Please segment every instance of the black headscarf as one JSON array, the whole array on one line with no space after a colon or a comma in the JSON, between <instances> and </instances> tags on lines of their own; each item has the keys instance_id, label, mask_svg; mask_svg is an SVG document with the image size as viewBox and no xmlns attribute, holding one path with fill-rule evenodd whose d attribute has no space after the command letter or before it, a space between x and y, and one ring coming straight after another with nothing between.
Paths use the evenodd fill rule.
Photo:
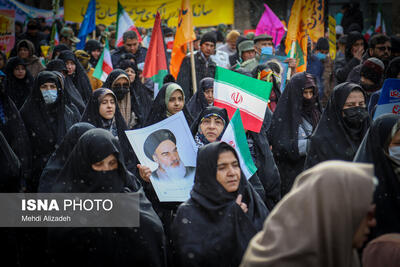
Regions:
<instances>
[{"instance_id":1,"label":"black headscarf","mask_svg":"<svg viewBox=\"0 0 400 267\"><path fill-rule=\"evenodd\" d=\"M375 175L378 179L378 183L374 195L374 202L376 205L376 211L375 215L377 220L377 226L372 229L372 234L371 239L387 233L400 232L400 180L398 175L394 171L393 166L396 164L390 160L388 156L388 146L391 141L391 135L393 127L400 121L400 116L396 114L384 114L375 120L366 134L354 158L354 162L370 163L374 164Z\"/></svg>"},{"instance_id":2,"label":"black headscarf","mask_svg":"<svg viewBox=\"0 0 400 267\"><path fill-rule=\"evenodd\" d=\"M352 161L364 135L370 124L368 114L365 107L364 120L361 121L359 127L356 129L350 126L343 117L342 113L343 107L349 95L353 90L357 90L361 91L366 99L365 93L359 85L352 83L346 82L336 86L333 91L327 106L315 131L310 138L309 151L308 150L305 166L305 170L325 160L341 160Z\"/></svg>"},{"instance_id":3,"label":"black headscarf","mask_svg":"<svg viewBox=\"0 0 400 267\"><path fill-rule=\"evenodd\" d=\"M66 162L59 174L52 190L53 192L96 193L121 193L125 191L125 187L129 188L130 192L138 190L137 185L130 175L129 176L124 163L124 160L118 140L109 131L102 129L96 128L87 131L80 137L75 147L68 157ZM92 169L92 164L101 161L113 153L118 161L118 169L110 171L96 171Z\"/></svg>"},{"instance_id":4,"label":"black headscarf","mask_svg":"<svg viewBox=\"0 0 400 267\"><path fill-rule=\"evenodd\" d=\"M268 131L268 139L272 147L272 151L277 165L279 169L282 185L283 193L288 192L296 176L303 170L305 157L299 154L298 145L299 126L302 122L303 104L303 93L307 81L306 72L296 73L288 82L279 100L274 113L273 113L271 125ZM315 101L315 108L321 110L321 106L317 97ZM316 95L319 90L314 90L314 95Z\"/></svg>"},{"instance_id":5,"label":"black headscarf","mask_svg":"<svg viewBox=\"0 0 400 267\"><path fill-rule=\"evenodd\" d=\"M61 54L57 57L62 60L63 60L65 64L67 60L70 60L74 62L76 66L75 72L71 75L67 75L69 76L65 79L71 79L76 88L80 94L84 102L84 103L88 103L89 100L91 96L92 90L92 88L89 79L85 70L82 66L81 64L76 58L73 52L69 50L65 50L60 53Z\"/></svg>"},{"instance_id":6,"label":"black headscarf","mask_svg":"<svg viewBox=\"0 0 400 267\"><path fill-rule=\"evenodd\" d=\"M130 83L131 105L133 111L138 119L138 124L136 128L140 128L143 124L150 111L153 102L152 97L153 93L144 86L140 80L139 74L139 70L136 64L130 60L122 60L119 64L119 68L125 71L129 68L131 68L135 71L136 75L134 81Z\"/></svg>"},{"instance_id":7,"label":"black headscarf","mask_svg":"<svg viewBox=\"0 0 400 267\"><path fill-rule=\"evenodd\" d=\"M73 104L78 109L80 114L82 114L85 108L85 104L79 92L76 88L71 79L58 75L61 84L65 92L66 97L66 101ZM66 71L66 67L64 62L60 59L54 59L56 60L52 60L47 64L46 69L50 71L56 71L60 73L60 74L64 71Z\"/></svg>"},{"instance_id":8,"label":"black headscarf","mask_svg":"<svg viewBox=\"0 0 400 267\"><path fill-rule=\"evenodd\" d=\"M268 211L261 199L248 182L242 172L238 190L229 194L216 179L218 158L222 151L231 151L237 157L235 150L225 142L215 142L200 148L198 154L195 181L191 194L191 198L180 206L172 227L173 240L177 255L177 266L238 266L250 240L262 227L264 221L268 214ZM248 205L248 210L245 214L240 206L235 202L238 194L242 194L244 203Z\"/></svg>"},{"instance_id":9,"label":"black headscarf","mask_svg":"<svg viewBox=\"0 0 400 267\"><path fill-rule=\"evenodd\" d=\"M166 97L166 90L169 85L174 84L172 83L165 83L159 91L152 105L151 109L145 122L143 126L148 126L154 124L163 120L167 118L167 107L165 99ZM188 125L191 125L193 121L192 117L187 109L186 104L185 104L182 110L188 123Z\"/></svg>"},{"instance_id":10,"label":"black headscarf","mask_svg":"<svg viewBox=\"0 0 400 267\"><path fill-rule=\"evenodd\" d=\"M222 118L223 119L225 124L223 130L217 140L218 141L220 140L225 130L228 125L230 120L229 119L226 109L213 106L209 106L202 110L200 114L197 116L196 120L192 123L191 127L191 131L194 138L195 138L197 134L199 139L200 137L201 142L205 145L209 143L209 141L208 141L203 134L198 135L198 132L201 123L203 119L204 118L211 115L211 114L215 114Z\"/></svg>"},{"instance_id":11,"label":"black headscarf","mask_svg":"<svg viewBox=\"0 0 400 267\"><path fill-rule=\"evenodd\" d=\"M87 131L96 127L88 123L84 122L80 122L73 125L68 131L64 137L60 145L54 153L52 154L43 171L40 178L38 192L46 193L51 192L53 186L55 182L58 175L66 162L68 157L77 143L80 137Z\"/></svg>"},{"instance_id":12,"label":"black headscarf","mask_svg":"<svg viewBox=\"0 0 400 267\"><path fill-rule=\"evenodd\" d=\"M7 64L7 58L6 54L2 51L0 51L0 57L2 57L4 62L4 67L0 69L0 71L1 71L5 72L5 68Z\"/></svg>"},{"instance_id":13,"label":"black headscarf","mask_svg":"<svg viewBox=\"0 0 400 267\"><path fill-rule=\"evenodd\" d=\"M81 122L87 122L93 125L98 128L103 128L105 119L103 119L99 112L100 101L105 95L109 94L113 96L115 100L116 106L115 114L113 120L112 124L116 123L115 124L116 129L118 138L121 146L126 165L129 170L133 172L136 170L136 164L137 160L135 155L124 131L128 130L126 123L120 112L115 94L109 89L105 88L100 88L94 91L88 104L82 116ZM113 127L113 125L107 125Z\"/></svg>"},{"instance_id":14,"label":"black headscarf","mask_svg":"<svg viewBox=\"0 0 400 267\"><path fill-rule=\"evenodd\" d=\"M353 58L352 47L358 40L363 40L364 42L364 48L365 46L365 41L361 33L360 33L356 31L353 31L348 34L346 43L345 54L346 62L347 62Z\"/></svg>"},{"instance_id":15,"label":"black headscarf","mask_svg":"<svg viewBox=\"0 0 400 267\"><path fill-rule=\"evenodd\" d=\"M20 109L31 92L33 85L34 78L30 73L26 67L26 65L23 60L18 57L14 57L8 60L5 70L6 77L4 81L6 94L12 99L18 109ZM13 73L14 69L19 65L23 65L26 70L26 74L24 78L20 80L15 77Z\"/></svg>"},{"instance_id":16,"label":"black headscarf","mask_svg":"<svg viewBox=\"0 0 400 267\"><path fill-rule=\"evenodd\" d=\"M205 108L209 106L204 94L205 90L209 89L214 87L214 79L209 77L206 77L201 80L199 85L199 89L191 98L188 102L187 107L188 111L189 111L193 118L197 118L197 117Z\"/></svg>"},{"instance_id":17,"label":"black headscarf","mask_svg":"<svg viewBox=\"0 0 400 267\"><path fill-rule=\"evenodd\" d=\"M385 79L392 78L397 78L397 76L400 72L400 57L395 57L395 58L391 60L386 70L385 77Z\"/></svg>"},{"instance_id":18,"label":"black headscarf","mask_svg":"<svg viewBox=\"0 0 400 267\"><path fill-rule=\"evenodd\" d=\"M68 129L75 123L79 121L79 116L66 105L65 96L58 78L55 73L48 71L41 71L35 79L33 90L20 110L21 116L24 122L30 139L33 155L33 171L31 183L30 188L28 183L28 189L32 192L36 192L38 184L38 180L43 169L52 152L56 149ZM45 104L40 88L41 84L51 82L56 84L57 88L57 98L55 102L50 104Z\"/></svg>"},{"instance_id":19,"label":"black headscarf","mask_svg":"<svg viewBox=\"0 0 400 267\"><path fill-rule=\"evenodd\" d=\"M97 61L91 54L91 52L97 49L99 49L101 52L102 47L100 42L96 40L92 39L86 42L84 49L90 56L90 58L89 62L93 68L95 68L98 62L98 58Z\"/></svg>"},{"instance_id":20,"label":"black headscarf","mask_svg":"<svg viewBox=\"0 0 400 267\"><path fill-rule=\"evenodd\" d=\"M20 167L21 173L19 173L17 179L13 179L17 187L13 189L1 192L17 192L19 191L24 192L26 189L26 181L31 178L32 159L31 148L28 135L25 126L18 110L11 99L6 94L2 83L0 83L0 109L2 114L0 122L0 131L3 135L7 143L18 158L18 162L22 165ZM1 177L5 177L5 175Z\"/></svg>"},{"instance_id":21,"label":"black headscarf","mask_svg":"<svg viewBox=\"0 0 400 267\"><path fill-rule=\"evenodd\" d=\"M66 50L70 51L70 48L64 44L58 44L60 45L56 45L53 50L52 54L52 58L51 58L52 60L56 58L56 53L61 53L63 51L68 51Z\"/></svg>"},{"instance_id":22,"label":"black headscarf","mask_svg":"<svg viewBox=\"0 0 400 267\"><path fill-rule=\"evenodd\" d=\"M59 266L79 266L83 265L92 266L110 266L114 265L123 266L133 265L138 266L165 266L165 239L161 222L155 213L134 176L126 169L118 140L108 131L96 128L86 132L81 136L60 173L53 188L53 192L98 193L126 193L139 196L140 228L54 228L49 230L50 258ZM102 160L113 153L118 161L118 169L109 171L94 171L91 166L94 163Z\"/></svg>"}]
</instances>

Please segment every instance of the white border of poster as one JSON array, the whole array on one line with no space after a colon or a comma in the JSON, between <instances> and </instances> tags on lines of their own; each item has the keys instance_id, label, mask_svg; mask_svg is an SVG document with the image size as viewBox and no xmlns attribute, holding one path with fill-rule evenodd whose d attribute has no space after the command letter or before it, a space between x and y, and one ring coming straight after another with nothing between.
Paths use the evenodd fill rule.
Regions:
<instances>
[{"instance_id":1,"label":"white border of poster","mask_svg":"<svg viewBox=\"0 0 400 267\"><path fill-rule=\"evenodd\" d=\"M197 147L193 138L189 127L182 111L162 121L147 127L135 130L125 131L129 141L137 156L141 164L150 168L152 172L150 179L154 189L158 197L160 202L183 202L190 198L190 192L193 186L197 154ZM185 177L177 178L172 177L164 179L157 178L153 174L157 173L159 164L147 157L144 148L145 141L152 133L162 129L170 130L176 139L176 147L181 161L186 169Z\"/></svg>"}]
</instances>

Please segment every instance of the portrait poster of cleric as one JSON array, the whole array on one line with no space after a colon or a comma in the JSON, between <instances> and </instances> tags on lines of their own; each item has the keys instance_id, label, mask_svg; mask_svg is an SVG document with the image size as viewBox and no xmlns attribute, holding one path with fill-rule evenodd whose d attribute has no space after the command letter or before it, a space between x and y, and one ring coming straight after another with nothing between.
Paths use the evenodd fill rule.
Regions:
<instances>
[{"instance_id":1,"label":"portrait poster of cleric","mask_svg":"<svg viewBox=\"0 0 400 267\"><path fill-rule=\"evenodd\" d=\"M197 148L183 113L184 112L180 112L160 122L147 127L135 130L125 131L128 138L141 164L150 168L152 172L150 179L151 182L160 202L182 202L189 199L194 180L196 162Z\"/></svg>"}]
</instances>

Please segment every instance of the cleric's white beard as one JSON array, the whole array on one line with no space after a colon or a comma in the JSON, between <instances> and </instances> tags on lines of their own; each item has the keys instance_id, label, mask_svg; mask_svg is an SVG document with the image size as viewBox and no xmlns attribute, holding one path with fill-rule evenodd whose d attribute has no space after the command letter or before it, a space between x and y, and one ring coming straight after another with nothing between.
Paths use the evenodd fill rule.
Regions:
<instances>
[{"instance_id":1,"label":"cleric's white beard","mask_svg":"<svg viewBox=\"0 0 400 267\"><path fill-rule=\"evenodd\" d=\"M165 170L165 174L170 178L182 178L184 177L186 173L186 169L182 161L179 161L179 165L175 167L170 166L166 166L160 163L161 167Z\"/></svg>"}]
</instances>

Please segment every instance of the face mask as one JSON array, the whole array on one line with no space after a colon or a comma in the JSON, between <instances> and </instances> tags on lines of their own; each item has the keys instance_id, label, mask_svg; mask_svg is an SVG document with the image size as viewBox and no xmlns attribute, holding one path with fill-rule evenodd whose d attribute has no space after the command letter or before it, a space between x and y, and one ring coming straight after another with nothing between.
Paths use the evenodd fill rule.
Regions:
<instances>
[{"instance_id":1,"label":"face mask","mask_svg":"<svg viewBox=\"0 0 400 267\"><path fill-rule=\"evenodd\" d=\"M354 129L360 128L360 127L364 120L368 118L369 115L365 107L353 107L351 108L345 109L343 110L344 116L343 115L344 120L346 121L351 128L356 128Z\"/></svg>"},{"instance_id":2,"label":"face mask","mask_svg":"<svg viewBox=\"0 0 400 267\"><path fill-rule=\"evenodd\" d=\"M392 146L394 147L389 147L388 152L389 150L389 155L392 160L399 165L400 165L400 146Z\"/></svg>"},{"instance_id":3,"label":"face mask","mask_svg":"<svg viewBox=\"0 0 400 267\"><path fill-rule=\"evenodd\" d=\"M129 88L125 87L115 87L117 88L113 88L113 90L116 96L118 101L122 100L129 91Z\"/></svg>"},{"instance_id":4,"label":"face mask","mask_svg":"<svg viewBox=\"0 0 400 267\"><path fill-rule=\"evenodd\" d=\"M378 90L378 89L375 84L366 84L361 82L360 84L363 89L367 92L373 92Z\"/></svg>"},{"instance_id":5,"label":"face mask","mask_svg":"<svg viewBox=\"0 0 400 267\"><path fill-rule=\"evenodd\" d=\"M50 104L55 102L57 98L57 90L55 89L53 90L41 90L43 98L46 104Z\"/></svg>"},{"instance_id":6,"label":"face mask","mask_svg":"<svg viewBox=\"0 0 400 267\"><path fill-rule=\"evenodd\" d=\"M325 60L326 58L326 54L323 54L319 52L318 53L314 55L320 60Z\"/></svg>"}]
</instances>

